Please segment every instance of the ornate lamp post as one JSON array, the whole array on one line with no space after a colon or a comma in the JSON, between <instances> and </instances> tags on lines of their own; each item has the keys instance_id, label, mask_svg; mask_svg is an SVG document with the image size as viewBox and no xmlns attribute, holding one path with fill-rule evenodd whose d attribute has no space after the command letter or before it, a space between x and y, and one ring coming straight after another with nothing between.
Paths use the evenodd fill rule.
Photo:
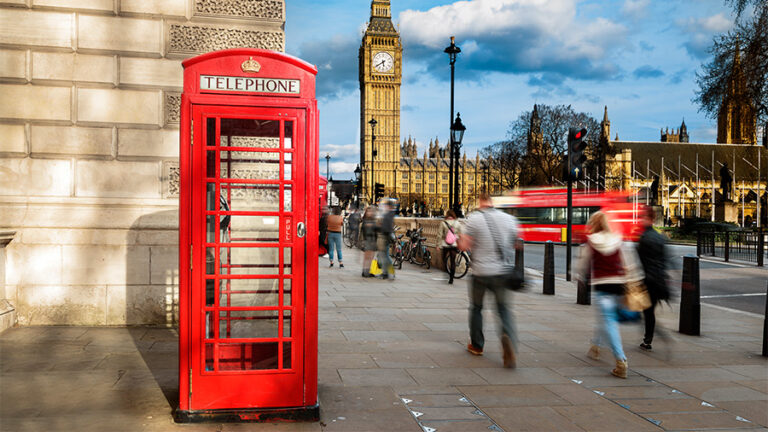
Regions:
<instances>
[{"instance_id":1,"label":"ornate lamp post","mask_svg":"<svg viewBox=\"0 0 768 432\"><path fill-rule=\"evenodd\" d=\"M451 125L453 124L454 108L454 66L458 55L461 51L459 47L455 45L455 37L451 35L451 44L443 51L449 55L451 73L450 111L450 119ZM450 160L449 169L449 207L454 207L455 195L458 195L458 191L454 191L454 184L458 182L457 178L458 164L458 156L454 164L454 143L451 138L449 153ZM454 175L456 175L456 179L454 183Z\"/></svg>"},{"instance_id":2,"label":"ornate lamp post","mask_svg":"<svg viewBox=\"0 0 768 432\"><path fill-rule=\"evenodd\" d=\"M331 158L332 157L328 154L327 153L325 157L326 161L326 178L329 179L329 162Z\"/></svg>"},{"instance_id":3,"label":"ornate lamp post","mask_svg":"<svg viewBox=\"0 0 768 432\"><path fill-rule=\"evenodd\" d=\"M362 172L359 165L358 164L354 171L354 173L356 181L356 198L358 209L360 205L360 191L362 186L361 182Z\"/></svg>"},{"instance_id":4,"label":"ornate lamp post","mask_svg":"<svg viewBox=\"0 0 768 432\"><path fill-rule=\"evenodd\" d=\"M374 189L375 191L375 180L374 176L375 164L375 157L377 156L377 152L375 146L375 138L376 140L375 132L375 128L378 122L372 117L369 123L371 127L371 139L372 155L370 172L371 178L371 188L370 192L371 196L371 204L373 204L375 200Z\"/></svg>"},{"instance_id":5,"label":"ornate lamp post","mask_svg":"<svg viewBox=\"0 0 768 432\"><path fill-rule=\"evenodd\" d=\"M454 149L454 156L456 160L454 176L454 193L453 195L454 201L450 204L454 211L458 213L460 209L458 207L460 193L459 182L459 155L464 133L466 128L461 121L460 117L460 113L457 113L456 119L451 126L451 138L452 146Z\"/></svg>"}]
</instances>

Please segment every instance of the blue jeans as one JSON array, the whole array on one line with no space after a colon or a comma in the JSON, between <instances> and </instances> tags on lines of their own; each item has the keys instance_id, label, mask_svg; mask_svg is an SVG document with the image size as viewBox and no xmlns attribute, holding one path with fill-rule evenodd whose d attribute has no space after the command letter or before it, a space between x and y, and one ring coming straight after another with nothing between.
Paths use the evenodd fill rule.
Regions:
<instances>
[{"instance_id":1,"label":"blue jeans","mask_svg":"<svg viewBox=\"0 0 768 432\"><path fill-rule=\"evenodd\" d=\"M329 231L327 236L328 238L328 252L330 261L333 262L333 258L334 248L337 252L337 257L339 262L342 262L342 238L340 232L331 232Z\"/></svg>"},{"instance_id":2,"label":"blue jeans","mask_svg":"<svg viewBox=\"0 0 768 432\"><path fill-rule=\"evenodd\" d=\"M501 330L503 335L507 335L515 348L516 344L513 317L506 304L506 297L508 289L499 283L498 278L493 276L473 276L469 290L470 301L469 314L470 339L473 346L482 350L484 346L483 324L482 313L484 296L486 291L490 291L494 293L497 311L501 322Z\"/></svg>"},{"instance_id":3,"label":"blue jeans","mask_svg":"<svg viewBox=\"0 0 768 432\"><path fill-rule=\"evenodd\" d=\"M595 297L597 305L597 325L593 341L593 345L604 346L607 342L614 356L617 360L627 360L623 350L618 319L618 306L621 296L599 291L595 291Z\"/></svg>"}]
</instances>

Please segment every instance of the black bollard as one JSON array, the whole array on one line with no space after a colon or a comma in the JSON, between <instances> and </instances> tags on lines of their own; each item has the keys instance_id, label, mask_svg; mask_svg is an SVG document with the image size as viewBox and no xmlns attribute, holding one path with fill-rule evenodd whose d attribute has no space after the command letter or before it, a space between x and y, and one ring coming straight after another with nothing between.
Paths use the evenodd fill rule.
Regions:
<instances>
[{"instance_id":1,"label":"black bollard","mask_svg":"<svg viewBox=\"0 0 768 432\"><path fill-rule=\"evenodd\" d=\"M588 274L585 281L578 281L577 290L577 304L584 305L591 305L591 286L589 274Z\"/></svg>"},{"instance_id":2,"label":"black bollard","mask_svg":"<svg viewBox=\"0 0 768 432\"><path fill-rule=\"evenodd\" d=\"M544 258L543 287L543 294L548 295L555 295L555 284L554 261L554 245L552 241L548 241L545 243Z\"/></svg>"},{"instance_id":3,"label":"black bollard","mask_svg":"<svg viewBox=\"0 0 768 432\"><path fill-rule=\"evenodd\" d=\"M518 238L515 243L515 267L520 268L524 270L524 243L522 239Z\"/></svg>"},{"instance_id":4,"label":"black bollard","mask_svg":"<svg viewBox=\"0 0 768 432\"><path fill-rule=\"evenodd\" d=\"M699 258L694 256L684 256L681 290L680 308L679 317L679 332L688 335L700 335L700 292L699 269Z\"/></svg>"},{"instance_id":5,"label":"black bollard","mask_svg":"<svg viewBox=\"0 0 768 432\"><path fill-rule=\"evenodd\" d=\"M767 287L766 308L764 318L763 340L762 351L762 356L768 357L768 289Z\"/></svg>"}]
</instances>

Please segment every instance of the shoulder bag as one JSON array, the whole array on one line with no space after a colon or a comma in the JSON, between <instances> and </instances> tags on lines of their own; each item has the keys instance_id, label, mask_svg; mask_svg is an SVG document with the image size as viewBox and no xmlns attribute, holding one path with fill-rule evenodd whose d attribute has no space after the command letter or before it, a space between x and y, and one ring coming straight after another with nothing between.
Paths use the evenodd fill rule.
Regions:
<instances>
[{"instance_id":1,"label":"shoulder bag","mask_svg":"<svg viewBox=\"0 0 768 432\"><path fill-rule=\"evenodd\" d=\"M444 223L447 227L449 231L446 234L444 240L447 245L451 246L455 245L456 241L456 237L454 232L451 226L446 222L448 221L443 221Z\"/></svg>"}]
</instances>

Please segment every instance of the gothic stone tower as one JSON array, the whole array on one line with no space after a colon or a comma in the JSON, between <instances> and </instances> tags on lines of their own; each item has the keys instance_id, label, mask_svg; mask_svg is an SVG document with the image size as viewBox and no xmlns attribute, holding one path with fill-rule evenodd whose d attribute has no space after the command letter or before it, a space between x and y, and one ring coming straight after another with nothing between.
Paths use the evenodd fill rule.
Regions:
<instances>
[{"instance_id":1,"label":"gothic stone tower","mask_svg":"<svg viewBox=\"0 0 768 432\"><path fill-rule=\"evenodd\" d=\"M741 64L739 47L737 47L734 57L731 78L728 84L727 93L722 102L718 116L718 133L717 142L731 144L756 144L756 127L755 110L746 97L745 81Z\"/></svg>"},{"instance_id":2,"label":"gothic stone tower","mask_svg":"<svg viewBox=\"0 0 768 432\"><path fill-rule=\"evenodd\" d=\"M371 167L373 163L375 182L383 183L388 193L396 192L396 173L400 160L400 89L402 73L402 48L399 35L391 21L390 0L372 0L370 21L362 39L359 53L360 113L360 162L363 172L363 196L371 196ZM376 157L372 161L371 130L369 122L372 118L376 120L375 141Z\"/></svg>"}]
</instances>

